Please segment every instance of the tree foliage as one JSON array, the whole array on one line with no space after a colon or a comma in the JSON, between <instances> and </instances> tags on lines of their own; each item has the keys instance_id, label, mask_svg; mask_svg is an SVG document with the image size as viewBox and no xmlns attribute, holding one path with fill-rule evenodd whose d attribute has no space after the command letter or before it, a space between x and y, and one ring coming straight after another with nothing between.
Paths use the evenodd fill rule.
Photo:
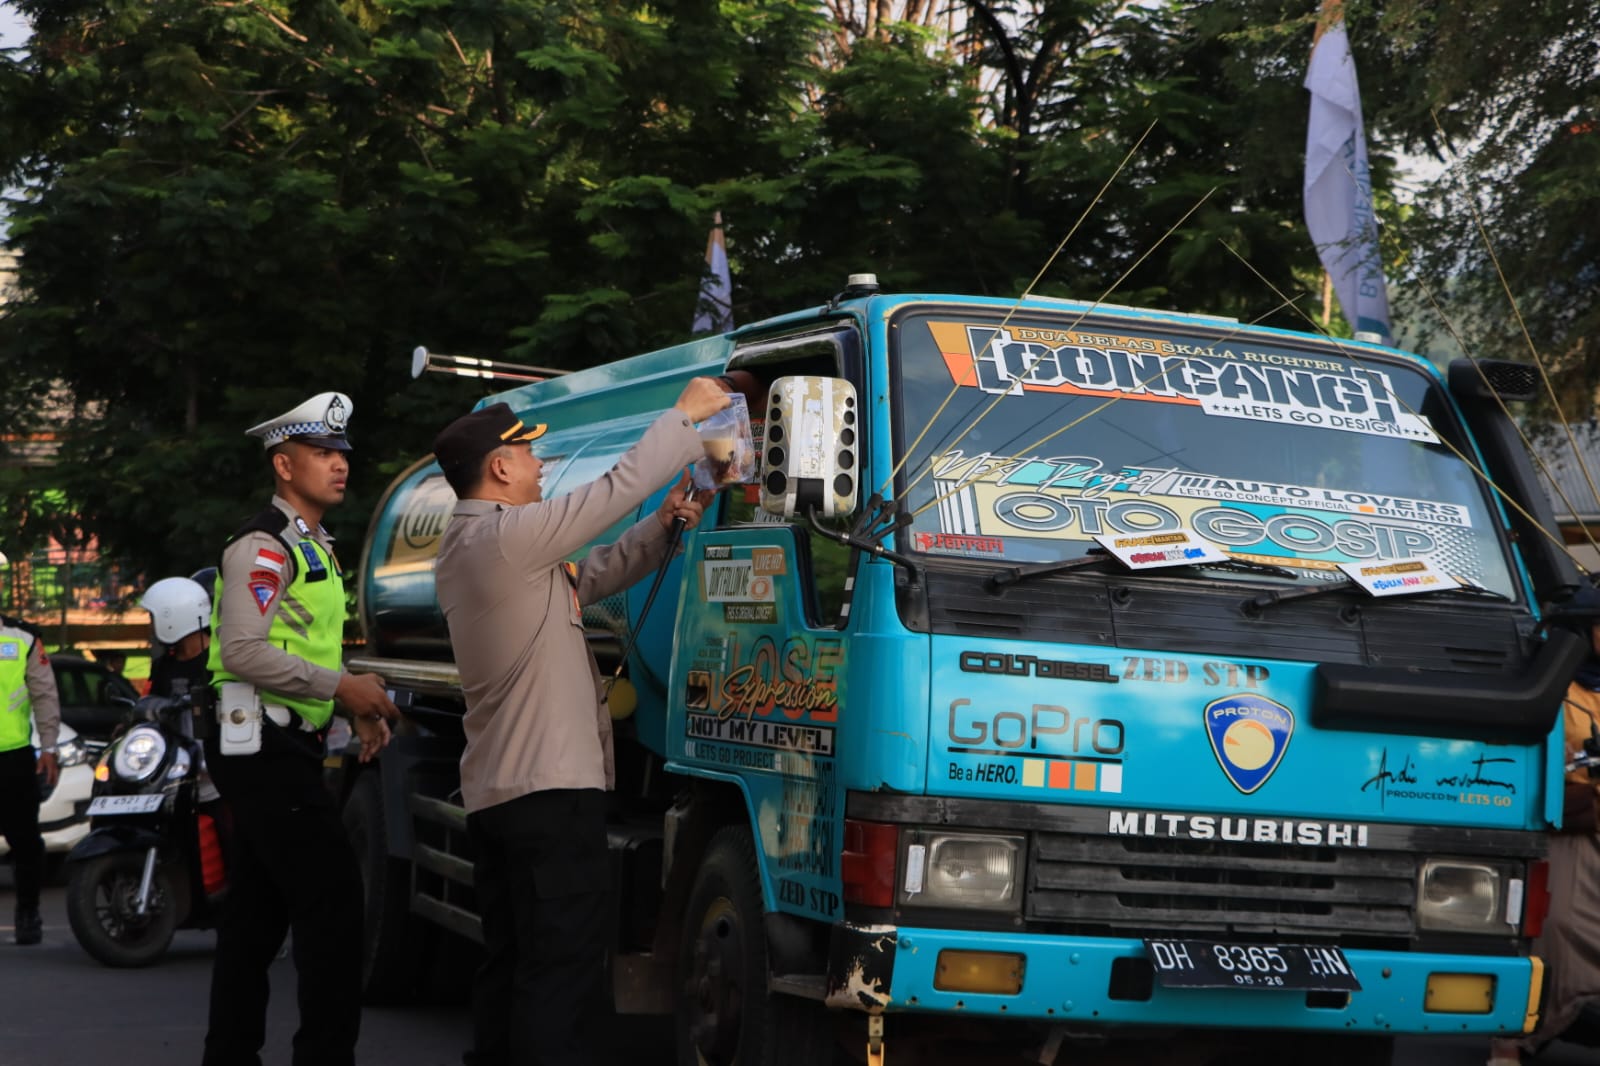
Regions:
<instances>
[{"instance_id":1,"label":"tree foliage","mask_svg":"<svg viewBox=\"0 0 1600 1066\"><path fill-rule=\"evenodd\" d=\"M480 394L460 379L406 377L414 345L576 369L687 338L712 211L724 212L739 323L823 301L853 272L873 269L891 290L1016 294L1036 279L1039 292L1223 313L1300 329L1305 323L1256 272L1299 297L1316 286L1316 259L1299 218L1305 66L1315 15L1297 0L1187 0L1131 5L1110 0L980 0L955 6L899 0L17 0L35 28L28 49L0 58L0 179L16 187L8 243L21 254L22 297L0 318L1 416L20 427L55 380L101 417L77 421L52 480L69 494L106 550L152 576L194 569L265 495L266 468L242 429L325 388L354 397L355 491L330 524L353 546L388 475L426 451L435 429ZM1410 0L1350 0L1372 129L1398 145L1428 145L1421 106L1394 93L1427 92L1440 99L1446 135L1459 143L1498 79L1539 52L1530 27L1474 74L1449 80L1465 16ZM1536 203L1577 204L1597 172L1579 165L1595 139L1549 137L1521 175L1535 182L1508 253L1529 258L1559 235L1535 223ZM1539 123L1496 128L1513 156ZM1559 234L1579 258L1589 225Z\"/></svg>"}]
</instances>

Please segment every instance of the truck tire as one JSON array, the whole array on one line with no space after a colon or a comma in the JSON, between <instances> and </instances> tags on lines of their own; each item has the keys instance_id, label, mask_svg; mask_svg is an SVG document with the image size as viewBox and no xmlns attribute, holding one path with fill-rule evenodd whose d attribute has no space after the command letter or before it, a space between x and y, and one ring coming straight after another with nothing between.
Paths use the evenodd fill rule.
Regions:
<instances>
[{"instance_id":1,"label":"truck tire","mask_svg":"<svg viewBox=\"0 0 1600 1066\"><path fill-rule=\"evenodd\" d=\"M419 943L409 905L410 881L408 864L388 856L386 822L381 782L376 772L361 773L343 808L343 823L357 860L363 882L362 995L366 1004L403 1003L414 995L421 966Z\"/></svg>"},{"instance_id":2,"label":"truck tire","mask_svg":"<svg viewBox=\"0 0 1600 1066\"><path fill-rule=\"evenodd\" d=\"M110 968L134 968L148 966L159 960L166 952L188 901L175 885L172 866L161 861L155 866L146 914L138 915L135 910L135 899L143 873L145 853L137 851L116 851L72 864L66 895L69 924L77 941L89 955Z\"/></svg>"},{"instance_id":3,"label":"truck tire","mask_svg":"<svg viewBox=\"0 0 1600 1066\"><path fill-rule=\"evenodd\" d=\"M719 830L710 841L689 898L677 964L676 1044L678 1066L815 1066L833 1061L833 1022L820 1003L768 992L768 956L756 855L748 828L736 826Z\"/></svg>"}]
</instances>

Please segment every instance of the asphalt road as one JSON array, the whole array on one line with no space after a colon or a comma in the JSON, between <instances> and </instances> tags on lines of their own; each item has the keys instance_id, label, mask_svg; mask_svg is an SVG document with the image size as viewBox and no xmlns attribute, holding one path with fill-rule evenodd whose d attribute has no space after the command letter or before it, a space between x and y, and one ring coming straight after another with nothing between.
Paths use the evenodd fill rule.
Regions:
<instances>
[{"instance_id":1,"label":"asphalt road","mask_svg":"<svg viewBox=\"0 0 1600 1066\"><path fill-rule=\"evenodd\" d=\"M214 937L210 932L180 931L168 957L155 967L134 971L107 969L89 958L77 945L66 922L63 886L49 886L44 897L45 940L38 947L20 948L13 944L10 925L13 906L9 868L0 864L0 1066L79 1066L86 1061L114 1061L120 1066L178 1066L200 1062ZM456 1066L468 1037L468 1019L463 1002L444 1005L365 1009L357 1062L401 1066ZM671 1061L671 1021L663 1018L623 1018L610 1028L611 1047L597 1050L597 1066L667 1066ZM273 998L263 1059L266 1066L286 1066L296 1020L293 964L285 957L272 967ZM1482 1066L1487 1056L1483 1041L1403 1039L1395 1061L1402 1066ZM1013 1054L999 1060L967 1047L960 1052L892 1056L896 1064L936 1064L1021 1063ZM1560 1044L1539 1061L1557 1066L1600 1062L1600 1053ZM1073 1056L1065 1052L1059 1062L1068 1066ZM1141 1053L1128 1062L1151 1062Z\"/></svg>"}]
</instances>

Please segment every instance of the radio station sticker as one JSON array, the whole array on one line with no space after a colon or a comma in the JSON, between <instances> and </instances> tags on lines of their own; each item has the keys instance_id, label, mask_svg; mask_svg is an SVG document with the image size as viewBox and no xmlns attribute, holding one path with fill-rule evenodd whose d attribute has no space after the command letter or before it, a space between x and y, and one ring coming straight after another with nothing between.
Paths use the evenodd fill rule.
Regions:
<instances>
[{"instance_id":1,"label":"radio station sticker","mask_svg":"<svg viewBox=\"0 0 1600 1066\"><path fill-rule=\"evenodd\" d=\"M1297 353L1178 343L1167 339L1037 327L930 321L927 326L954 385L997 395L1038 392L1194 406L1209 416L1299 425L1434 444L1440 440L1427 420L1406 409L1396 396L1391 375L1377 368Z\"/></svg>"},{"instance_id":2,"label":"radio station sticker","mask_svg":"<svg viewBox=\"0 0 1600 1066\"><path fill-rule=\"evenodd\" d=\"M1127 535L1098 534L1094 538L1097 542L1131 569L1151 569L1223 561L1229 558L1225 552L1185 530L1174 530L1160 533Z\"/></svg>"},{"instance_id":3,"label":"radio station sticker","mask_svg":"<svg viewBox=\"0 0 1600 1066\"><path fill-rule=\"evenodd\" d=\"M1461 583L1438 569L1429 559L1407 559L1385 564L1364 564L1342 563L1339 568L1354 582L1375 597L1403 595L1461 587Z\"/></svg>"},{"instance_id":4,"label":"radio station sticker","mask_svg":"<svg viewBox=\"0 0 1600 1066\"><path fill-rule=\"evenodd\" d=\"M1254 793L1269 779L1282 760L1294 730L1294 716L1289 709L1267 698L1252 694L1237 694L1213 701L1203 710L1205 731L1221 769L1233 785L1244 794Z\"/></svg>"}]
</instances>

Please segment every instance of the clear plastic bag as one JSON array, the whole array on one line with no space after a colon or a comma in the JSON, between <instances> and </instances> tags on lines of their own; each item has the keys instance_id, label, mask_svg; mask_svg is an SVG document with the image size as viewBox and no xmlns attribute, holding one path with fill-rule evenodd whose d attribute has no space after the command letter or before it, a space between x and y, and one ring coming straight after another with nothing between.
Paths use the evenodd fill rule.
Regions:
<instances>
[{"instance_id":1,"label":"clear plastic bag","mask_svg":"<svg viewBox=\"0 0 1600 1066\"><path fill-rule=\"evenodd\" d=\"M732 485L753 483L757 480L756 455L746 401L743 395L734 392L728 408L714 414L699 425L698 429L705 451L705 457L695 462L692 469L692 481L696 490L713 490Z\"/></svg>"}]
</instances>

